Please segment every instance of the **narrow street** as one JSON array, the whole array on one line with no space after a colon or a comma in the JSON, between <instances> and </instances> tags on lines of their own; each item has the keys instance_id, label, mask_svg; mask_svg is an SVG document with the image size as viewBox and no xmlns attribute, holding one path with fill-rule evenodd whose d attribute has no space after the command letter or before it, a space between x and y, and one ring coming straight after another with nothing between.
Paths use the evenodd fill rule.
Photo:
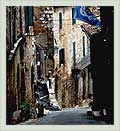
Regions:
<instances>
[{"instance_id":1,"label":"narrow street","mask_svg":"<svg viewBox=\"0 0 120 131\"><path fill-rule=\"evenodd\" d=\"M110 123L114 125L114 8L105 6L79 6L81 5L73 6L40 6L38 3L38 6L6 6L6 77L2 81L6 80L6 86L5 90L6 96L6 124L11 125L19 124L22 125L91 125L102 125ZM95 118L87 114L90 108L84 108L90 106ZM50 111L45 116L45 109ZM108 122L101 121L100 118Z\"/></svg>"},{"instance_id":2,"label":"narrow street","mask_svg":"<svg viewBox=\"0 0 120 131\"><path fill-rule=\"evenodd\" d=\"M69 109L64 109L63 111L49 112L48 115L40 118L35 119L31 119L25 122L20 123L19 125L106 125L106 123L104 121L96 120L91 116L89 116L87 115L87 111L91 111L90 110L89 108L73 108Z\"/></svg>"}]
</instances>

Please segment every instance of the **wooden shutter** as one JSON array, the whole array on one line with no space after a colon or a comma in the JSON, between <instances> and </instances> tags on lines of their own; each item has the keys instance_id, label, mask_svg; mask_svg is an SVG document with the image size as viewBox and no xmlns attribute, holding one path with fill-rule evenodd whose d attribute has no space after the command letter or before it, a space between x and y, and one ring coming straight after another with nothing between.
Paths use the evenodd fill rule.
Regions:
<instances>
[{"instance_id":1,"label":"wooden shutter","mask_svg":"<svg viewBox=\"0 0 120 131\"><path fill-rule=\"evenodd\" d=\"M59 52L59 66L62 66L60 65L65 63L65 57L64 48L62 48Z\"/></svg>"},{"instance_id":2,"label":"wooden shutter","mask_svg":"<svg viewBox=\"0 0 120 131\"><path fill-rule=\"evenodd\" d=\"M32 26L33 24L33 7L31 5L29 8L29 26Z\"/></svg>"},{"instance_id":3,"label":"wooden shutter","mask_svg":"<svg viewBox=\"0 0 120 131\"><path fill-rule=\"evenodd\" d=\"M73 42L73 64L75 69L76 60L76 56L75 58L76 53L75 48L75 42Z\"/></svg>"},{"instance_id":4,"label":"wooden shutter","mask_svg":"<svg viewBox=\"0 0 120 131\"><path fill-rule=\"evenodd\" d=\"M29 7L27 6L24 7L25 19L25 32L29 32Z\"/></svg>"},{"instance_id":5,"label":"wooden shutter","mask_svg":"<svg viewBox=\"0 0 120 131\"><path fill-rule=\"evenodd\" d=\"M72 8L72 25L76 24L76 20L74 19L75 9L76 8Z\"/></svg>"},{"instance_id":6,"label":"wooden shutter","mask_svg":"<svg viewBox=\"0 0 120 131\"><path fill-rule=\"evenodd\" d=\"M59 16L59 29L62 29L62 13L60 11Z\"/></svg>"}]
</instances>

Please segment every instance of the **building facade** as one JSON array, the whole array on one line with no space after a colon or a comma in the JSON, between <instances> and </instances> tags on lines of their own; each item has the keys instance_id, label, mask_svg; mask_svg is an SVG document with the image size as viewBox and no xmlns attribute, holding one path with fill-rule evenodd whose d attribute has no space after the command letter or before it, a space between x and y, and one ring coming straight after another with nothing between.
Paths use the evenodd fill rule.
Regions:
<instances>
[{"instance_id":1,"label":"building facade","mask_svg":"<svg viewBox=\"0 0 120 131\"><path fill-rule=\"evenodd\" d=\"M7 99L7 110L6 108L7 124L9 124L12 120L12 116L14 111L19 110L22 103L25 102L29 103L31 106L33 102L34 86L34 81L36 78L34 73L34 77L33 79L33 75L35 67L35 48L33 47L34 43L32 42L32 38L31 36L33 32L32 29L33 24L32 19L33 11L32 7L22 7L16 6L18 7L10 6L8 7L6 7L6 55L6 63L7 67L6 72L6 81L7 85L6 89ZM29 20L29 24L28 22Z\"/></svg>"},{"instance_id":2,"label":"building facade","mask_svg":"<svg viewBox=\"0 0 120 131\"><path fill-rule=\"evenodd\" d=\"M45 7L47 6L41 7L35 6L34 9L34 27L35 41L36 45L39 49L41 53L40 52L41 58L41 62L44 64L38 65L41 67L39 67L41 72L43 72L40 77L44 77L42 78L48 77L49 73L50 70L53 74L54 63L53 54L54 53L53 50L54 49L53 46L53 33L52 28L53 24L52 26L53 12L53 8L51 7Z\"/></svg>"},{"instance_id":3,"label":"building facade","mask_svg":"<svg viewBox=\"0 0 120 131\"><path fill-rule=\"evenodd\" d=\"M55 66L56 78L55 76L56 82L55 88L56 92L56 97L61 107L73 107L77 105L82 106L83 104L83 100L87 100L87 98L88 98L92 99L93 95L93 83L91 75L90 51L90 35L97 31L90 25L84 22L77 20L74 19L75 8L74 7L70 7L66 6L68 7L54 7L54 29L53 27L54 35L54 40L55 38L54 45L55 48L54 53ZM89 9L97 15L99 16L99 11L97 7L89 7Z\"/></svg>"},{"instance_id":4,"label":"building facade","mask_svg":"<svg viewBox=\"0 0 120 131\"><path fill-rule=\"evenodd\" d=\"M87 101L88 98L92 99L93 95L93 81L91 73L90 44L90 39L91 35L98 31L92 26L84 22L74 19L75 7L70 6L60 7L62 6L46 7L47 6L41 7L36 6L34 7L30 6L20 7L8 6L10 7L6 7L6 46L7 80L7 86L6 90L7 98L7 123L11 122L13 112L20 109L20 105L24 102L28 103L32 106L35 102L35 93L37 89L37 80L46 79L51 99L56 97L57 100L61 108L67 107L84 106L84 101ZM99 16L99 9L96 7L89 7L90 10Z\"/></svg>"},{"instance_id":5,"label":"building facade","mask_svg":"<svg viewBox=\"0 0 120 131\"><path fill-rule=\"evenodd\" d=\"M74 77L76 77L73 72L77 69L77 62L78 64L81 60L81 58L83 51L81 47L82 39L83 35L84 35L82 31L80 25L83 23L80 21L76 21L73 17L74 12L74 8L70 7L55 7L54 16L54 38L56 39L56 43L55 43L58 47L58 51L55 55L55 69L57 69L57 79L56 84L57 98L59 102L62 107L73 107L78 104L78 95L80 96L80 94L78 94L78 85L76 82L77 79Z\"/></svg>"}]
</instances>

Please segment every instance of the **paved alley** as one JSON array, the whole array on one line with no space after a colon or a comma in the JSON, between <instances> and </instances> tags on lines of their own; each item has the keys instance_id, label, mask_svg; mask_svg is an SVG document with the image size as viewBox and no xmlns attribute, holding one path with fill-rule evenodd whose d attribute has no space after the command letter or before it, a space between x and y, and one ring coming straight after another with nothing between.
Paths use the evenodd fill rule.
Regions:
<instances>
[{"instance_id":1,"label":"paved alley","mask_svg":"<svg viewBox=\"0 0 120 131\"><path fill-rule=\"evenodd\" d=\"M5 6L6 31L3 27L6 33L6 39L4 45L1 49L6 48L6 56L4 60L6 68L1 64L5 69L2 74L1 78L5 89L1 100L5 100L6 106L5 105L6 113L1 113L6 115L6 125L14 125L19 123L21 125L102 125L106 124L104 121L111 124L115 124L114 117L114 11L114 6L99 6L95 5L91 6L84 5L84 6L77 5L62 6L50 5L42 6L38 2L37 7L33 1L33 5L29 6L24 5L20 6ZM89 105L94 113L93 117L90 112L86 113L91 109L87 108ZM7 99L3 99L5 95Z\"/></svg>"},{"instance_id":2,"label":"paved alley","mask_svg":"<svg viewBox=\"0 0 120 131\"><path fill-rule=\"evenodd\" d=\"M72 108L70 109L66 109L62 111L50 112L49 111L48 115L37 119L33 119L25 122L20 123L20 125L106 125L106 123L104 121L96 120L90 116L87 115L87 111L91 110L88 108Z\"/></svg>"}]
</instances>

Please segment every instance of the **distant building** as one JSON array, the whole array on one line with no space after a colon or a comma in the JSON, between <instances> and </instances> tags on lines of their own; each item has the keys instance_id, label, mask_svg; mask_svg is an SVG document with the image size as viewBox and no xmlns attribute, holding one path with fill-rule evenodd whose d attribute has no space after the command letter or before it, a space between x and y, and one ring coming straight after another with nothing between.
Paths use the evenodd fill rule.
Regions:
<instances>
[{"instance_id":1,"label":"distant building","mask_svg":"<svg viewBox=\"0 0 120 131\"><path fill-rule=\"evenodd\" d=\"M53 42L54 38L53 40L53 32L52 30L53 26L52 22L53 24L53 8L49 6L50 7L43 6L45 7L35 6L34 9L34 28L33 28L35 36L35 42L37 49L38 51L39 49L39 54L37 54L37 58L39 59L38 62L39 63L40 63L37 67L39 71L38 70L39 76L39 80L42 76L43 78L48 77L48 72L51 71L52 71L53 74L54 63L53 54L54 53L53 50L54 49ZM39 56L40 58L38 58Z\"/></svg>"}]
</instances>

